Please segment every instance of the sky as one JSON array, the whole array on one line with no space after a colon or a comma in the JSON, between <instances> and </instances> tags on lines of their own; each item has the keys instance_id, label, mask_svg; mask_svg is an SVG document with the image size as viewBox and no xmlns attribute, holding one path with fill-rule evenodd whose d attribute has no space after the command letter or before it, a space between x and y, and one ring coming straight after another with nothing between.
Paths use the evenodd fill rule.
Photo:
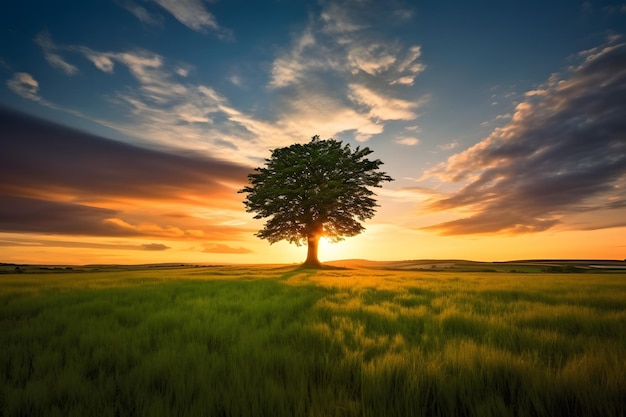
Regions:
<instances>
[{"instance_id":1,"label":"sky","mask_svg":"<svg viewBox=\"0 0 626 417\"><path fill-rule=\"evenodd\" d=\"M531 259L626 259L626 1L468 1L338 0L148 0L48 1L10 0L0 3L0 262L58 264L129 263L296 263L304 260L307 249L281 242L272 245L253 236L264 224L245 211L241 190L253 168L261 166L275 148L308 142L314 134L370 149L394 181L374 190L379 204L376 216L364 224L366 232L338 243L321 242L320 261L340 259L398 260L419 259L465 259L488 261Z\"/></svg>"}]
</instances>

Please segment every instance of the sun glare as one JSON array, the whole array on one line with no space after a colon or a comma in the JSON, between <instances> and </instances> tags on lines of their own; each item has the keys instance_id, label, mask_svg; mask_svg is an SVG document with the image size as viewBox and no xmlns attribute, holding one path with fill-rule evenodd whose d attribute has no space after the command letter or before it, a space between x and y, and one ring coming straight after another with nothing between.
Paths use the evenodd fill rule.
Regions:
<instances>
[{"instance_id":1,"label":"sun glare","mask_svg":"<svg viewBox=\"0 0 626 417\"><path fill-rule=\"evenodd\" d=\"M327 261L347 259L354 257L350 253L350 248L347 244L347 239L336 243L325 237L322 237L319 242L319 257L322 262Z\"/></svg>"}]
</instances>

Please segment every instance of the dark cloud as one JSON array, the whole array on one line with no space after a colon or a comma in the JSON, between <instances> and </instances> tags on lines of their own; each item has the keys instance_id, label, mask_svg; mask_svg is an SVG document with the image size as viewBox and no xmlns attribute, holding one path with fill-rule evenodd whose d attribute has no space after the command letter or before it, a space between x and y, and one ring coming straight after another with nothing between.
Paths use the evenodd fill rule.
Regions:
<instances>
[{"instance_id":1,"label":"dark cloud","mask_svg":"<svg viewBox=\"0 0 626 417\"><path fill-rule=\"evenodd\" d=\"M429 209L434 211L460 209L472 212L469 217L438 224L427 228L447 235L498 232L522 233L544 231L562 222L572 214L624 208L626 173L626 43L597 48L581 53L582 63L570 69L569 79L553 78L538 90L528 94L526 101L518 105L512 120L507 126L496 130L487 138L473 147L452 157L444 164L428 174L448 181L465 183L460 190L450 195L431 201ZM594 228L594 224L580 225L580 229Z\"/></svg>"},{"instance_id":2,"label":"dark cloud","mask_svg":"<svg viewBox=\"0 0 626 417\"><path fill-rule=\"evenodd\" d=\"M0 196L0 230L7 232L53 232L62 234L81 235L116 236L133 236L139 233L120 227L113 223L107 222L107 219L114 218L118 211L108 209L70 203L49 201L37 199L7 196Z\"/></svg>"},{"instance_id":3,"label":"dark cloud","mask_svg":"<svg viewBox=\"0 0 626 417\"><path fill-rule=\"evenodd\" d=\"M162 244L148 244L138 245L114 243L105 243L83 242L56 240L41 239L21 238L12 237L3 241L0 237L0 247L17 247L17 246L33 248L49 248L53 247L58 248L96 249L115 250L157 250L155 251L171 249L167 246Z\"/></svg>"},{"instance_id":4,"label":"dark cloud","mask_svg":"<svg viewBox=\"0 0 626 417\"><path fill-rule=\"evenodd\" d=\"M224 161L199 156L181 155L146 149L92 135L5 109L0 108L0 141L2 148L0 159L0 193L4 195L21 195L45 191L69 192L81 197L99 196L162 199L179 199L190 194L200 194L209 198L219 197L232 191L222 183L244 183L250 168Z\"/></svg>"},{"instance_id":5,"label":"dark cloud","mask_svg":"<svg viewBox=\"0 0 626 417\"><path fill-rule=\"evenodd\" d=\"M132 224L120 219L121 211L72 203L51 201L29 198L6 196L0 195L0 232L11 232L42 233L83 236L120 237L155 237L177 239L198 239L237 240L239 236L252 233L254 229L220 225L204 225L192 230L184 230L175 226L160 226L151 223L146 226L139 224ZM132 249L147 249L143 247L133 246ZM191 217L187 216L183 220Z\"/></svg>"},{"instance_id":6,"label":"dark cloud","mask_svg":"<svg viewBox=\"0 0 626 417\"><path fill-rule=\"evenodd\" d=\"M152 243L150 244L143 244L142 246L143 250L150 251L161 251L165 250L170 249L170 247L163 244Z\"/></svg>"},{"instance_id":7,"label":"dark cloud","mask_svg":"<svg viewBox=\"0 0 626 417\"><path fill-rule=\"evenodd\" d=\"M0 107L0 231L103 236L152 236L185 237L189 228L197 236L203 234L207 236L226 235L240 232L233 228L227 229L198 224L183 226L157 226L165 217L158 219L158 210L151 213L152 218L137 218L143 207L154 207L155 200L199 204L217 208L231 207L235 202L235 190L244 184L250 168L224 161L193 155L184 155L150 150L95 136L9 110ZM134 215L123 212L130 206L134 207ZM154 223L152 227L140 227L147 221ZM136 219L133 225L129 217Z\"/></svg>"}]
</instances>

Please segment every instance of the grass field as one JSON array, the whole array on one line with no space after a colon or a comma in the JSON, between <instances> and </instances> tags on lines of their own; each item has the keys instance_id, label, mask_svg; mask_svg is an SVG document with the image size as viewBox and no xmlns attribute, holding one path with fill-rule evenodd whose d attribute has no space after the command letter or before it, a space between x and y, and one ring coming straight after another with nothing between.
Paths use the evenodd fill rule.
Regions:
<instances>
[{"instance_id":1,"label":"grass field","mask_svg":"<svg viewBox=\"0 0 626 417\"><path fill-rule=\"evenodd\" d=\"M220 267L112 269L100 272L57 270L0 275L0 416L487 416L626 416L626 273L596 273L572 274L403 271L382 269L306 270L288 267Z\"/></svg>"}]
</instances>

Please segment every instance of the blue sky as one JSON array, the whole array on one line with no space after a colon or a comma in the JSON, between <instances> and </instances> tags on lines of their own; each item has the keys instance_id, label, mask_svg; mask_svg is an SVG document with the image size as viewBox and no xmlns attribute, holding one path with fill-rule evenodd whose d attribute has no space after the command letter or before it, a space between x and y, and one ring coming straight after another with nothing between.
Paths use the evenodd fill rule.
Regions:
<instances>
[{"instance_id":1,"label":"blue sky","mask_svg":"<svg viewBox=\"0 0 626 417\"><path fill-rule=\"evenodd\" d=\"M594 239L609 239L611 246L593 253L618 254L626 245L618 236L625 226L623 219L624 135L622 127L599 116L624 109L623 99L616 102L611 93L622 86L620 78L604 90L597 77L623 73L626 3L622 1L540 1L508 2L331 0L295 1L114 0L90 2L4 1L0 7L0 103L6 111L16 111L100 138L109 139L174 156L189 157L227 165L223 179L208 167L211 179L220 184L219 198L206 201L201 216L197 183L171 191L181 205L175 210L139 215L154 196L131 200L130 191L117 199L98 197L99 181L89 185L27 182L26 174L1 187L2 196L44 209L49 202L110 210L110 216L93 220L136 230L126 238L151 239L149 243L117 242L123 247L166 247L168 252L188 259L213 247L217 255L245 255L250 260L271 258L273 251L248 238L258 225L248 221L236 189L244 184L233 175L261 164L271 149L307 140L317 134L372 148L396 181L379 192L381 208L370 238L397 242L437 241L434 257L457 257L467 242L453 241L451 235L471 235L486 252L503 238L508 246L555 247L547 241L512 241L512 236L554 239L560 233L588 231ZM577 156L562 152L549 161L555 172L541 168L548 164L539 160L523 182L518 180L525 159L537 154L554 138L554 148L570 149L584 135L583 128L569 132L571 121L585 115L607 133ZM0 216L4 247L23 247L25 240L56 253L39 233L55 235L54 242L75 242L63 227L35 230L24 227L10 210ZM515 202L524 199L549 178L566 173L597 179L556 199L551 190L516 217L510 214ZM574 116L553 103L593 96L597 104ZM19 159L15 138L35 135L5 129L1 145ZM504 140L514 141L516 153L497 168L486 160L505 150ZM101 227L86 227L80 238L87 249L103 236ZM185 232L182 216L207 223L203 232ZM209 232L229 223L234 226L230 238L213 236ZM559 89L559 82L587 86L574 96ZM603 174L593 168L606 162L616 164L615 170ZM137 231L182 229L182 235ZM570 249L545 255L578 256L579 251ZM155 184L139 183L161 189L163 177L155 173ZM520 257L531 252L516 253L513 249L499 257ZM75 154L89 154L90 139ZM31 259L27 250L15 254L15 259ZM49 137L64 137L55 125ZM130 182L140 174L126 171ZM27 130L28 122L14 125ZM503 218L495 224L485 218ZM496 201L484 196L503 195ZM530 133L528 126L543 127ZM22 117L9 112L7 118Z\"/></svg>"}]
</instances>

